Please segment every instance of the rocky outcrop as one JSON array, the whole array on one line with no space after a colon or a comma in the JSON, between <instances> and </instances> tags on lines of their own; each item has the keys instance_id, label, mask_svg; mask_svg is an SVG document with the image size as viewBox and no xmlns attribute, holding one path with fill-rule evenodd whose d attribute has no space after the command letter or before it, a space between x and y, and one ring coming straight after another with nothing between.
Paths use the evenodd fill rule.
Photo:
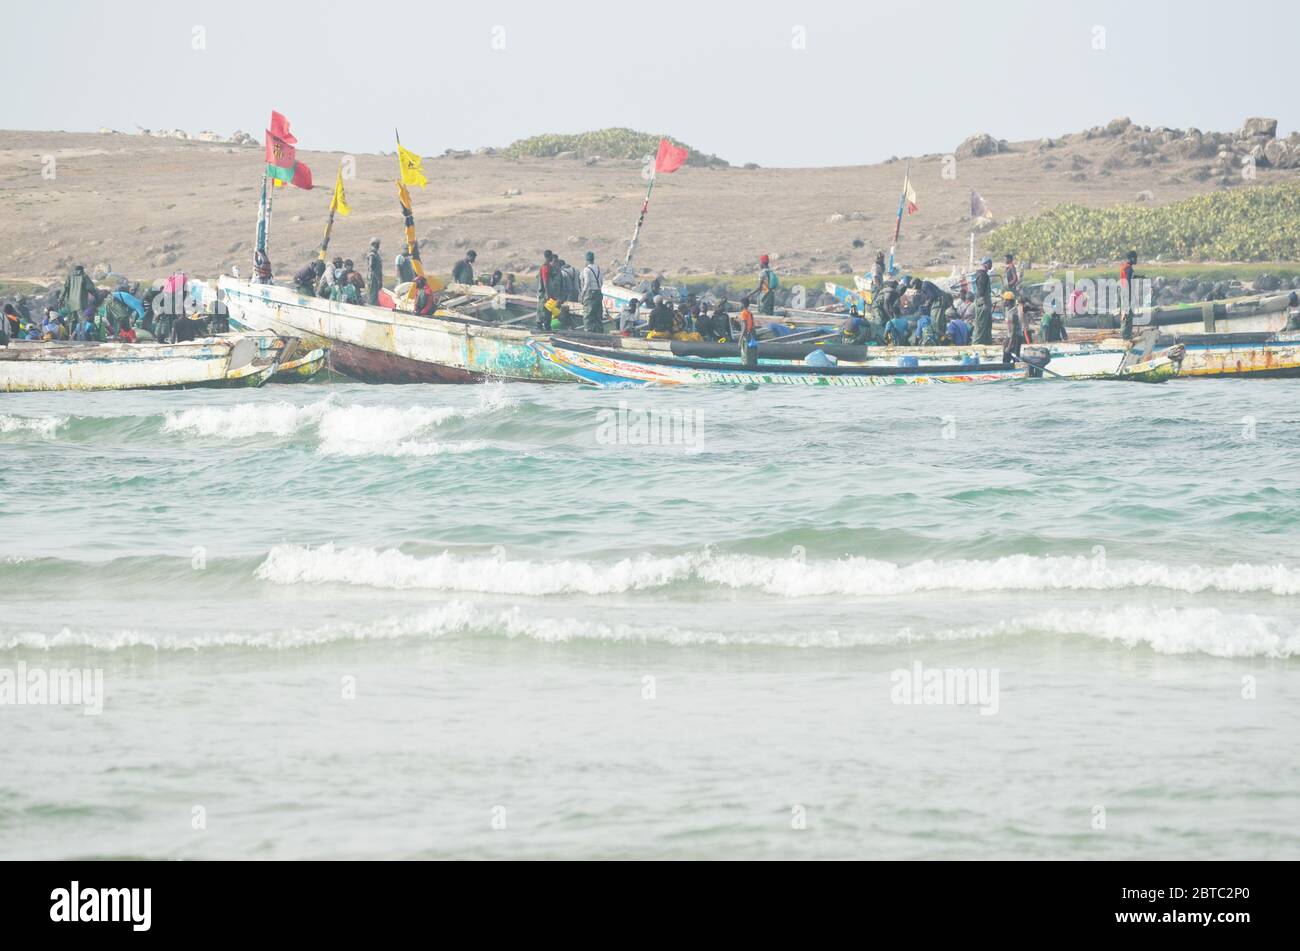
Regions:
<instances>
[{"instance_id":1,"label":"rocky outcrop","mask_svg":"<svg viewBox=\"0 0 1300 951\"><path fill-rule=\"evenodd\" d=\"M1246 119L1238 135L1242 138L1255 138L1272 139L1276 138L1278 119L1254 117Z\"/></svg>"},{"instance_id":2,"label":"rocky outcrop","mask_svg":"<svg viewBox=\"0 0 1300 951\"><path fill-rule=\"evenodd\" d=\"M970 137L961 143L955 151L955 155L959 158L977 158L997 154L1005 149L1004 144L992 136L986 133L980 133Z\"/></svg>"}]
</instances>

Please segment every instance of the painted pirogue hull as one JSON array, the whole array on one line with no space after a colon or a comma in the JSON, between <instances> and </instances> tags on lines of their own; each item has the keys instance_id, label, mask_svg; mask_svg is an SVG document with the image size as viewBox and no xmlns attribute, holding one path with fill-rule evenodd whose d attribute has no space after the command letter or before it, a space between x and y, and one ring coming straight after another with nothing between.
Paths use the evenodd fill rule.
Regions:
<instances>
[{"instance_id":1,"label":"painted pirogue hull","mask_svg":"<svg viewBox=\"0 0 1300 951\"><path fill-rule=\"evenodd\" d=\"M0 391L19 392L90 390L167 389L202 387L262 386L276 371L289 342L276 335L232 334L175 344L144 343L14 342L0 349Z\"/></svg>"},{"instance_id":2,"label":"painted pirogue hull","mask_svg":"<svg viewBox=\"0 0 1300 951\"><path fill-rule=\"evenodd\" d=\"M922 366L906 368L865 366L843 367L816 367L791 363L761 364L752 368L737 364L660 356L610 348L594 347L556 338L549 343L534 339L531 346L538 354L583 382L600 386L695 385L748 385L871 386L911 384L986 383L1026 378L1028 374L1024 365L988 364L977 366Z\"/></svg>"},{"instance_id":3,"label":"painted pirogue hull","mask_svg":"<svg viewBox=\"0 0 1300 951\"><path fill-rule=\"evenodd\" d=\"M271 378L271 382L292 384L306 382L325 369L328 351L322 347L305 351L299 350L292 354L290 359L284 360Z\"/></svg>"},{"instance_id":4,"label":"painted pirogue hull","mask_svg":"<svg viewBox=\"0 0 1300 951\"><path fill-rule=\"evenodd\" d=\"M1289 320L1291 292L1284 292L1222 300L1199 302L1135 309L1134 330L1159 329L1165 333L1226 332L1280 332ZM1069 328L1100 328L1103 322L1098 315L1082 315L1066 320ZM1112 317L1109 321L1112 327L1118 327L1118 317Z\"/></svg>"},{"instance_id":5,"label":"painted pirogue hull","mask_svg":"<svg viewBox=\"0 0 1300 951\"><path fill-rule=\"evenodd\" d=\"M759 344L759 361L801 362L811 353L819 351L836 358L840 366L898 367L902 359L914 360L921 366L954 366L975 357L981 364L1001 364L1004 351L1000 345L987 345L908 347L847 345L833 342L821 344L807 342L788 344L777 341ZM1047 352L1051 359L1050 368L1056 376L1091 378L1119 373L1131 349L1124 342L1116 341L1101 344L1064 342L1032 345L1038 350ZM621 343L621 349L739 364L736 344L635 340L629 338Z\"/></svg>"},{"instance_id":6,"label":"painted pirogue hull","mask_svg":"<svg viewBox=\"0 0 1300 951\"><path fill-rule=\"evenodd\" d=\"M1186 349L1179 378L1300 378L1300 331L1278 334L1200 334L1178 335L1175 339Z\"/></svg>"},{"instance_id":7,"label":"painted pirogue hull","mask_svg":"<svg viewBox=\"0 0 1300 951\"><path fill-rule=\"evenodd\" d=\"M367 383L473 383L493 379L568 382L572 379L526 346L531 333L528 329L495 326L448 314L427 318L396 310L347 304L301 295L291 288L254 284L223 276L217 286L233 320L246 327L302 335L310 341L323 341L330 350L330 367L348 376Z\"/></svg>"}]
</instances>

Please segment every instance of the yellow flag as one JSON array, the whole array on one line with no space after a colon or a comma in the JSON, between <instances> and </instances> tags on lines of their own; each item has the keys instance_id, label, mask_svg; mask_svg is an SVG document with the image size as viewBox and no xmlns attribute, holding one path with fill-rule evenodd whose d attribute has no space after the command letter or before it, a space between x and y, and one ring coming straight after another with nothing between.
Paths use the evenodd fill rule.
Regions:
<instances>
[{"instance_id":1,"label":"yellow flag","mask_svg":"<svg viewBox=\"0 0 1300 951\"><path fill-rule=\"evenodd\" d=\"M350 206L347 204L343 186L342 171L340 166L337 176L333 196L331 201L330 210L344 216L350 215Z\"/></svg>"},{"instance_id":2,"label":"yellow flag","mask_svg":"<svg viewBox=\"0 0 1300 951\"><path fill-rule=\"evenodd\" d=\"M423 188L427 185L427 178L422 170L422 157L400 145L400 142L397 146L401 171L401 181L406 184L416 184Z\"/></svg>"}]
</instances>

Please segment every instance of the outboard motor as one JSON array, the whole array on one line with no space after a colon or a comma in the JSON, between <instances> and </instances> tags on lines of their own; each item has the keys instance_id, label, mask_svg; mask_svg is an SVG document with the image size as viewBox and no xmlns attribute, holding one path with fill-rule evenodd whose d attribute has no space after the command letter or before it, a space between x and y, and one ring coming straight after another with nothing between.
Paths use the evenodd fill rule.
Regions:
<instances>
[{"instance_id":1,"label":"outboard motor","mask_svg":"<svg viewBox=\"0 0 1300 951\"><path fill-rule=\"evenodd\" d=\"M1043 374L1043 368L1050 364L1051 356L1049 348L1038 346L1027 346L1022 348L1020 358L1029 366L1029 378L1041 378Z\"/></svg>"}]
</instances>

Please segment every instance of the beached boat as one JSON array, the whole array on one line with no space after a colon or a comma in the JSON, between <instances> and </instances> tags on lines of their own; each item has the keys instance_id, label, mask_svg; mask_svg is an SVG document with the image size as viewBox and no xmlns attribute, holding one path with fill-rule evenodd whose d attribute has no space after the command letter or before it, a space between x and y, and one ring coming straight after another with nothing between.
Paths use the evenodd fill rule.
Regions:
<instances>
[{"instance_id":1,"label":"beached boat","mask_svg":"<svg viewBox=\"0 0 1300 951\"><path fill-rule=\"evenodd\" d=\"M296 342L278 335L228 334L175 344L147 343L40 341L11 341L0 349L0 392L79 390L165 389L199 387L261 386L278 370L284 352Z\"/></svg>"}]
</instances>

